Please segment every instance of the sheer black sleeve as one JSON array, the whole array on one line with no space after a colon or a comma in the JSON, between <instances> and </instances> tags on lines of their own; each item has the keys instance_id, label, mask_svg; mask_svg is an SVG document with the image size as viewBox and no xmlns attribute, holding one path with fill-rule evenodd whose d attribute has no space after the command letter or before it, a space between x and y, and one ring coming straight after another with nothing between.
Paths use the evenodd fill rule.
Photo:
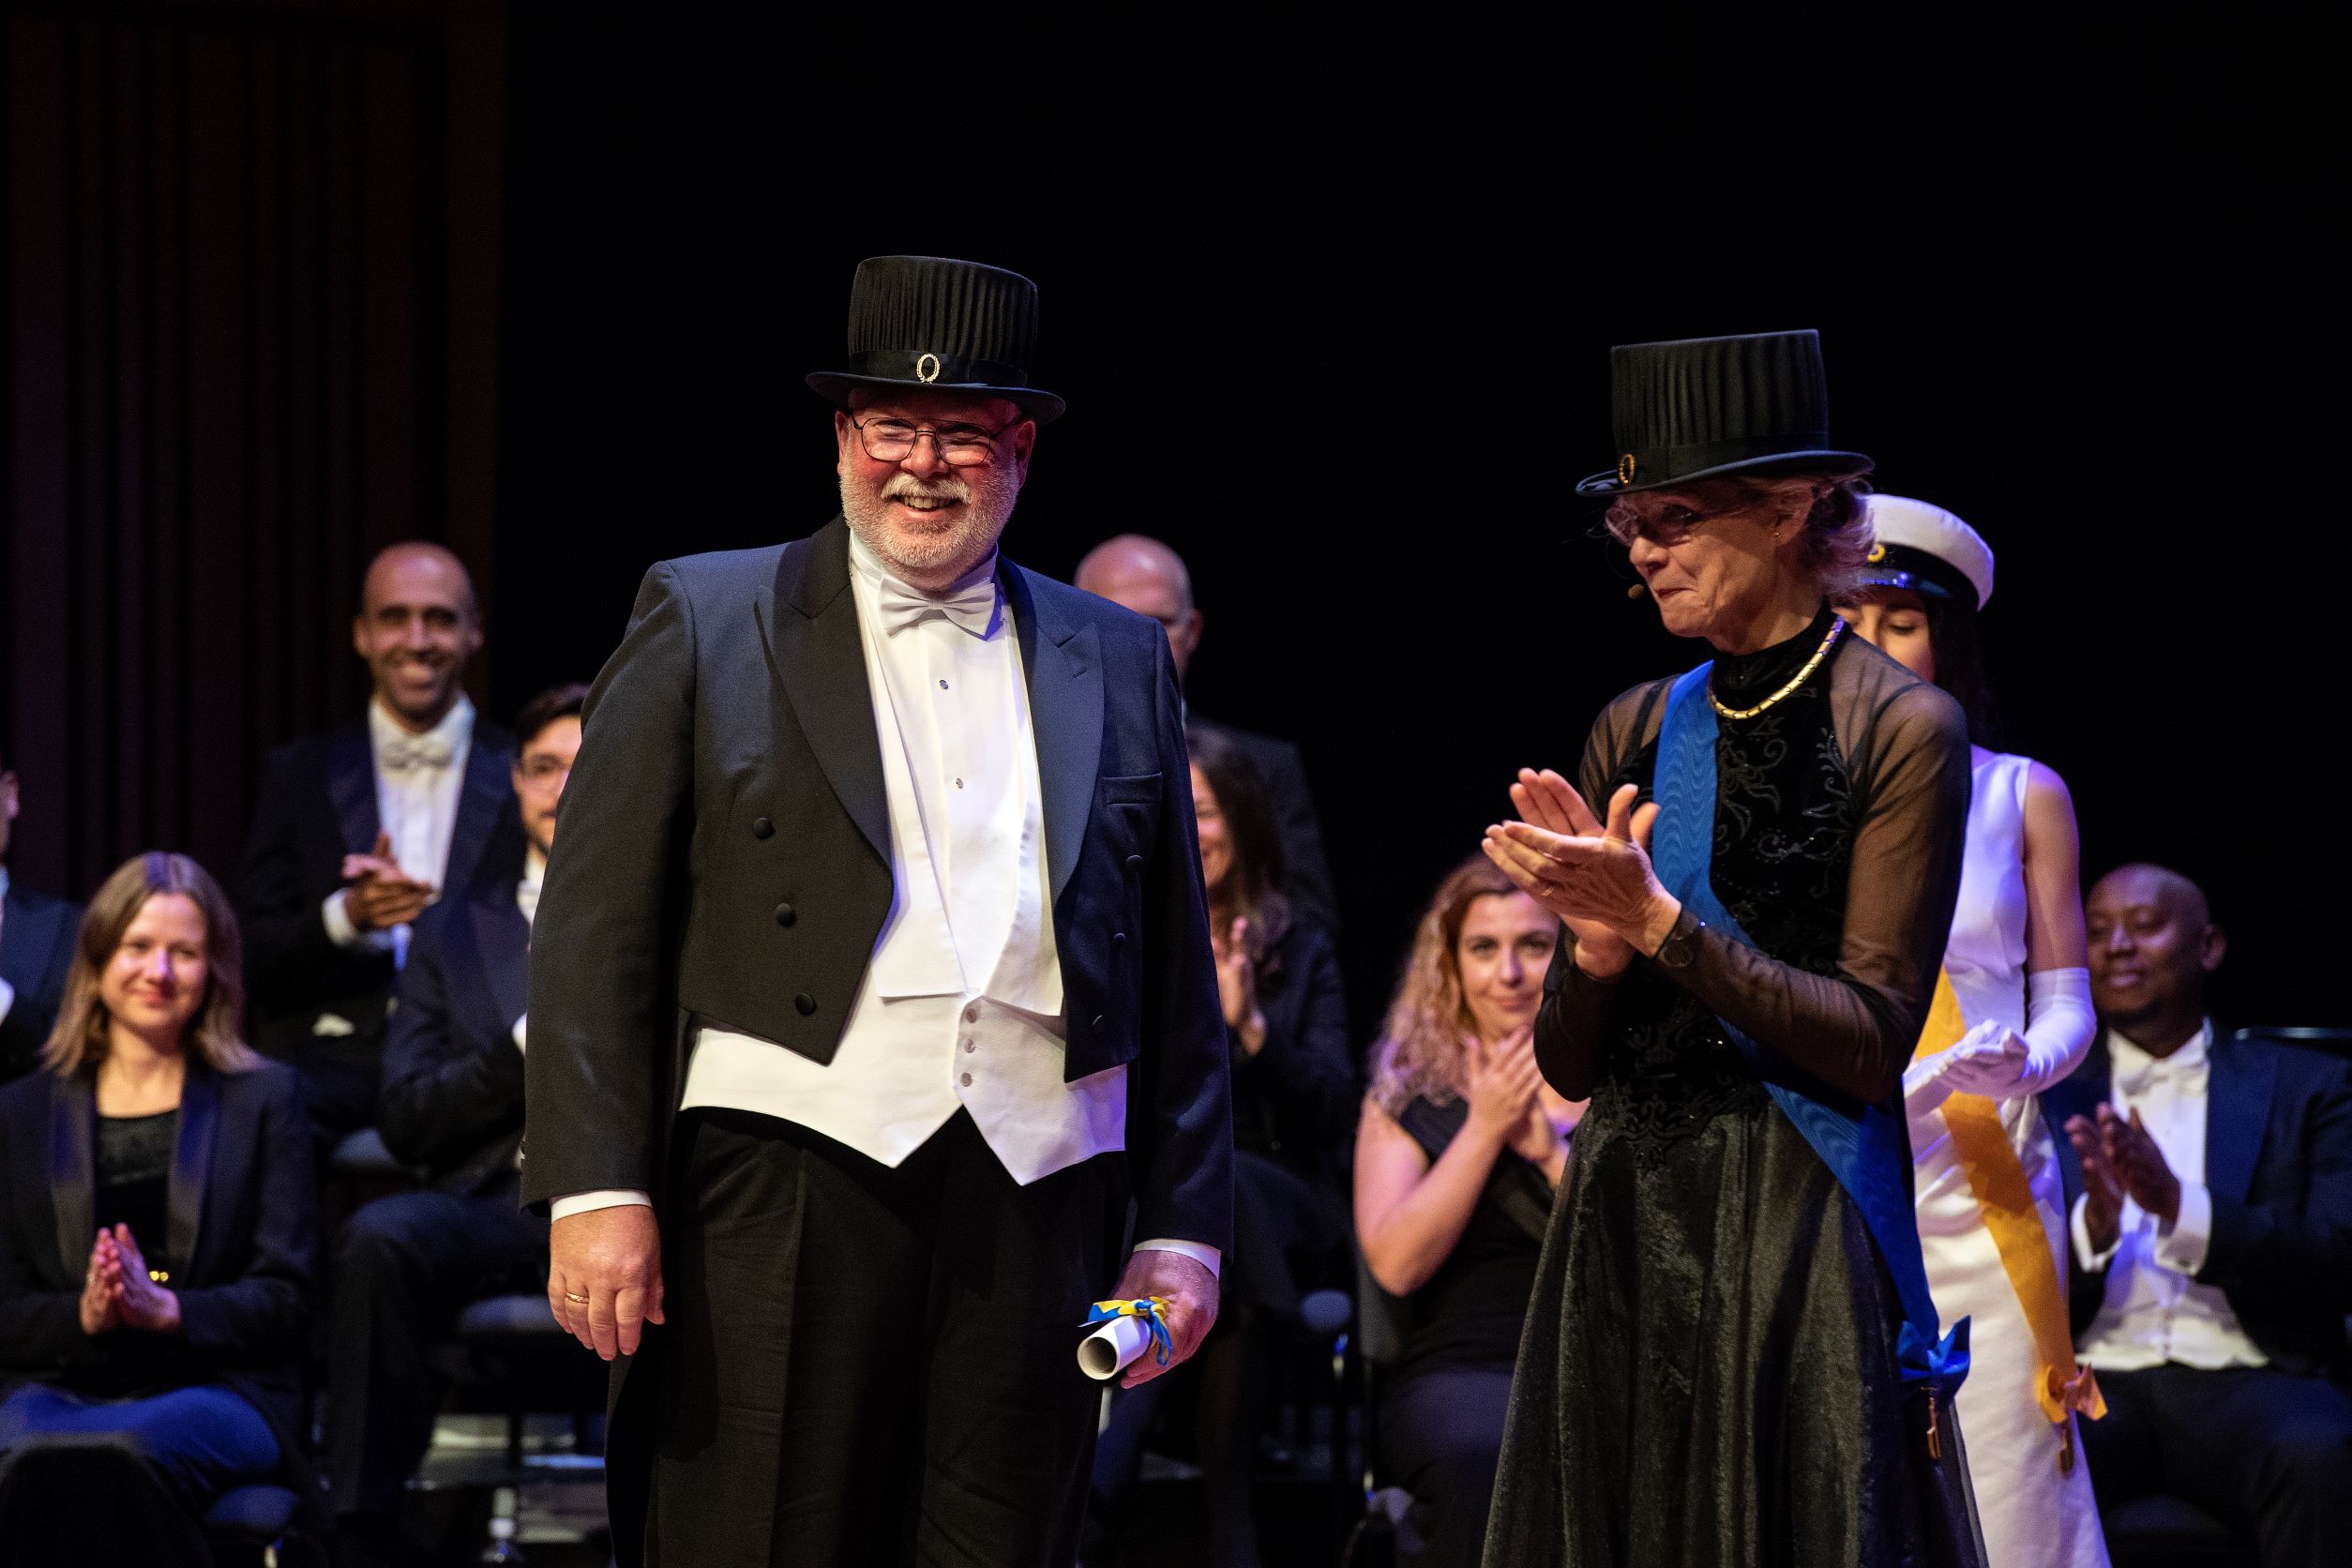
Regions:
<instances>
[{"instance_id":1,"label":"sheer black sleeve","mask_svg":"<svg viewBox=\"0 0 2352 1568\"><path fill-rule=\"evenodd\" d=\"M1663 972L1718 1016L1825 1084L1865 1101L1882 1101L1895 1093L1930 1004L1959 885L1970 786L1970 754L1965 716L1955 701L1864 644L1848 649L1833 669L1831 697L1838 739L1851 768L1857 813L1836 972L1820 975L1782 962L1711 928L1689 936L1696 922L1687 912L1676 929L1696 953L1689 966Z\"/></svg>"},{"instance_id":2,"label":"sheer black sleeve","mask_svg":"<svg viewBox=\"0 0 2352 1568\"><path fill-rule=\"evenodd\" d=\"M1564 928L1545 980L1545 998L1532 1032L1539 1066L1554 1090L1571 1100L1587 1098L1597 1079L1621 987L1618 981L1594 980L1576 964L1574 934ZM1594 722L1576 776L1576 789L1596 815L1606 812L1608 796L1629 776L1636 754L1655 731L1668 680L1635 687L1616 698Z\"/></svg>"}]
</instances>

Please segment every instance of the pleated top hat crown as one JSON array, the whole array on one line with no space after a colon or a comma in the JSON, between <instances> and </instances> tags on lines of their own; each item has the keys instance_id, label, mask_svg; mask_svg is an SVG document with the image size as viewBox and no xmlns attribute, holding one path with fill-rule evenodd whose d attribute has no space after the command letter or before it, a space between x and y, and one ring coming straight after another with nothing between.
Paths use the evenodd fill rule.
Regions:
<instances>
[{"instance_id":1,"label":"pleated top hat crown","mask_svg":"<svg viewBox=\"0 0 2352 1568\"><path fill-rule=\"evenodd\" d=\"M1865 455L1832 448L1828 439L1826 388L1818 334L1806 330L1625 345L1611 350L1613 424L1619 456L1616 469L1583 479L1577 492L1596 497L1638 492L1720 475L1821 471L1865 471L1873 465Z\"/></svg>"},{"instance_id":2,"label":"pleated top hat crown","mask_svg":"<svg viewBox=\"0 0 2352 1568\"><path fill-rule=\"evenodd\" d=\"M1874 530L1874 542L1858 580L1862 586L1903 589L1981 611L1993 591L1995 558L1988 545L1974 528L1945 508L1907 497L1874 492L1866 499L1867 512Z\"/></svg>"},{"instance_id":3,"label":"pleated top hat crown","mask_svg":"<svg viewBox=\"0 0 2352 1568\"><path fill-rule=\"evenodd\" d=\"M859 264L851 292L845 370L811 372L806 382L815 392L840 406L856 387L973 392L1006 399L1041 424L1063 413L1063 399L1027 385L1037 335L1038 295L1034 282L1017 273L961 260L904 255L869 258Z\"/></svg>"}]
</instances>

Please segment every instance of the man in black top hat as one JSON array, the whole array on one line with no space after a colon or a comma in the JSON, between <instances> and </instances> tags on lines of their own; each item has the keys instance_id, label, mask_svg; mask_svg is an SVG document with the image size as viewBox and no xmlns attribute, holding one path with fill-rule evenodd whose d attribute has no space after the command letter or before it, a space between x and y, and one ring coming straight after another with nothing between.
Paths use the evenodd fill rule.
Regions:
<instances>
[{"instance_id":1,"label":"man in black top hat","mask_svg":"<svg viewBox=\"0 0 2352 1568\"><path fill-rule=\"evenodd\" d=\"M646 577L626 638L596 684L534 934L524 1199L552 1205L550 1306L617 1367L607 1469L616 1549L624 1563L1070 1562L1098 1394L1075 1364L1080 1321L1096 1298L1160 1299L1169 1343L1127 1371L1138 1382L1190 1354L1214 1319L1230 1219L1230 1135L1225 1041L1199 878L1180 703L1167 641L1153 623L999 560L997 545L1056 397L1027 385L1036 293L1025 278L963 262L889 256L862 264L852 291L848 370L808 378L834 405L843 516L795 544L659 563Z\"/></svg>"}]
</instances>

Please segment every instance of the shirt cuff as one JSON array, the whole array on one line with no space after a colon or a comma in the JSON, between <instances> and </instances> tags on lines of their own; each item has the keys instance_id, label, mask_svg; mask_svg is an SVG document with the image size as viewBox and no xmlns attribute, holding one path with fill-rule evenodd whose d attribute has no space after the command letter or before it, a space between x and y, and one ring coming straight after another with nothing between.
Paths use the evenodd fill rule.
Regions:
<instances>
[{"instance_id":1,"label":"shirt cuff","mask_svg":"<svg viewBox=\"0 0 2352 1568\"><path fill-rule=\"evenodd\" d=\"M1187 1257L1199 1263L1215 1278L1220 1275L1221 1249L1204 1244L1168 1239L1152 1239L1137 1243L1133 1251L1163 1250Z\"/></svg>"},{"instance_id":2,"label":"shirt cuff","mask_svg":"<svg viewBox=\"0 0 2352 1568\"><path fill-rule=\"evenodd\" d=\"M0 1021L5 1021L12 1007L16 993L11 984L4 978L0 978Z\"/></svg>"},{"instance_id":3,"label":"shirt cuff","mask_svg":"<svg viewBox=\"0 0 2352 1568\"><path fill-rule=\"evenodd\" d=\"M2212 1222L2212 1209L2209 1190L2203 1183L2182 1183L2176 1219L2169 1229L2160 1228L2153 1259L2160 1266L2193 1278L2205 1264L2209 1249Z\"/></svg>"},{"instance_id":4,"label":"shirt cuff","mask_svg":"<svg viewBox=\"0 0 2352 1568\"><path fill-rule=\"evenodd\" d=\"M2119 1233L2116 1244L2102 1251L2094 1250L2090 1242L2087 1222L2087 1198L2078 1198L2071 1214L2070 1230L2077 1262L2087 1273L2103 1273L2121 1244Z\"/></svg>"},{"instance_id":5,"label":"shirt cuff","mask_svg":"<svg viewBox=\"0 0 2352 1568\"><path fill-rule=\"evenodd\" d=\"M527 1013L517 1018L511 1032L512 1038L518 1049L527 1051Z\"/></svg>"},{"instance_id":6,"label":"shirt cuff","mask_svg":"<svg viewBox=\"0 0 2352 1568\"><path fill-rule=\"evenodd\" d=\"M607 1208L630 1205L652 1206L650 1195L642 1191L617 1189L600 1189L559 1196L550 1202L550 1220L560 1220L573 1214Z\"/></svg>"},{"instance_id":7,"label":"shirt cuff","mask_svg":"<svg viewBox=\"0 0 2352 1568\"><path fill-rule=\"evenodd\" d=\"M390 950L393 940L391 933L384 931L361 932L355 927L349 915L346 902L348 890L339 888L327 897L322 907L323 922L327 937L337 947L346 949L357 948L379 952Z\"/></svg>"}]
</instances>

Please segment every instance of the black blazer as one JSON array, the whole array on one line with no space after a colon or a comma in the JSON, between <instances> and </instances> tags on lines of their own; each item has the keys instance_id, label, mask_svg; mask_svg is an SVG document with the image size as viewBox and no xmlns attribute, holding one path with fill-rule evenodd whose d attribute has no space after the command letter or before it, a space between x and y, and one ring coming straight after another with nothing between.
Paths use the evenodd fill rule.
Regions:
<instances>
[{"instance_id":1,"label":"black blazer","mask_svg":"<svg viewBox=\"0 0 2352 1568\"><path fill-rule=\"evenodd\" d=\"M2281 1367L2308 1375L2326 1375L2345 1365L2345 1316L2352 1311L2352 1063L2313 1051L2261 1041L2227 1038L2213 1025L2209 1055L2206 1174L2212 1201L2212 1237L2198 1281L2222 1288L2248 1336ZM2111 1064L2103 1031L2079 1069L2043 1096L2058 1149L2069 1213L2083 1190L2079 1160L2062 1129L2072 1115L2089 1115L2110 1093ZM2070 1241L2072 1319L2078 1338L2088 1328L2103 1302L2106 1274L2083 1272Z\"/></svg>"},{"instance_id":2,"label":"black blazer","mask_svg":"<svg viewBox=\"0 0 2352 1568\"><path fill-rule=\"evenodd\" d=\"M396 972L390 954L338 948L327 935L320 910L327 897L342 884L342 857L371 851L381 827L369 731L365 721L289 742L271 754L238 880L235 901L244 941L249 1012L260 1042L273 1055L291 1057L310 1039L319 1017L335 1012L370 1038L381 1031ZM510 777L514 740L503 728L476 716L442 892L445 898L463 897L481 875L516 875L522 865L522 844Z\"/></svg>"},{"instance_id":3,"label":"black blazer","mask_svg":"<svg viewBox=\"0 0 2352 1568\"><path fill-rule=\"evenodd\" d=\"M26 886L11 877L0 915L0 974L15 990L15 1000L5 1019L0 1019L0 1083L31 1071L58 1011L83 912L82 907Z\"/></svg>"},{"instance_id":4,"label":"black blazer","mask_svg":"<svg viewBox=\"0 0 2352 1568\"><path fill-rule=\"evenodd\" d=\"M1253 762L1268 791L1287 864L1285 890L1295 910L1331 934L1339 930L1337 906L1315 804L1297 746L1286 741L1218 724L1194 714L1189 727L1213 729Z\"/></svg>"},{"instance_id":5,"label":"black blazer","mask_svg":"<svg viewBox=\"0 0 2352 1568\"><path fill-rule=\"evenodd\" d=\"M180 1303L183 1333L167 1338L124 1328L93 1339L80 1329L78 1303L95 1234L94 1075L65 1079L41 1072L0 1090L0 1395L32 1380L72 1386L77 1374L125 1354L127 1335L143 1337L138 1364L168 1386L219 1384L241 1395L268 1421L292 1466L298 1468L305 1432L298 1370L309 1310L314 1236L314 1192L309 1136L292 1071L274 1063L223 1076L190 1062L182 1096L175 1154L168 1186L168 1234L137 1238L151 1267L168 1270Z\"/></svg>"},{"instance_id":6,"label":"black blazer","mask_svg":"<svg viewBox=\"0 0 2352 1568\"><path fill-rule=\"evenodd\" d=\"M837 519L805 541L658 563L645 578L625 641L596 682L538 912L533 962L525 1200L603 1187L662 1192L667 1137L693 1020L730 1026L822 1063L831 1061L893 897L882 763L850 581L847 526ZM1164 633L1151 621L1007 563L1002 570L1025 670L1038 759L1055 927L1066 999L1068 1078L1130 1063L1128 1148L1140 1234L1227 1245L1230 1229L1230 1129L1226 1040L1207 932L1179 701Z\"/></svg>"},{"instance_id":7,"label":"black blazer","mask_svg":"<svg viewBox=\"0 0 2352 1568\"><path fill-rule=\"evenodd\" d=\"M471 897L439 902L419 921L397 989L398 1002L387 1034L377 1130L395 1159L425 1169L433 1185L460 1196L513 1197L517 1190L516 1158L524 1121L524 1057L514 1042L512 1029L528 1006L531 929L515 901L515 885L484 882Z\"/></svg>"},{"instance_id":8,"label":"black blazer","mask_svg":"<svg viewBox=\"0 0 2352 1568\"><path fill-rule=\"evenodd\" d=\"M1254 1058L1242 1048L1237 1033L1229 1039L1236 1146L1271 1156L1314 1181L1333 1174L1334 1153L1345 1147L1357 1118L1359 1099L1341 978L1329 935L1304 919L1291 925L1271 950L1259 980L1259 1006L1267 1023L1265 1043Z\"/></svg>"}]
</instances>

